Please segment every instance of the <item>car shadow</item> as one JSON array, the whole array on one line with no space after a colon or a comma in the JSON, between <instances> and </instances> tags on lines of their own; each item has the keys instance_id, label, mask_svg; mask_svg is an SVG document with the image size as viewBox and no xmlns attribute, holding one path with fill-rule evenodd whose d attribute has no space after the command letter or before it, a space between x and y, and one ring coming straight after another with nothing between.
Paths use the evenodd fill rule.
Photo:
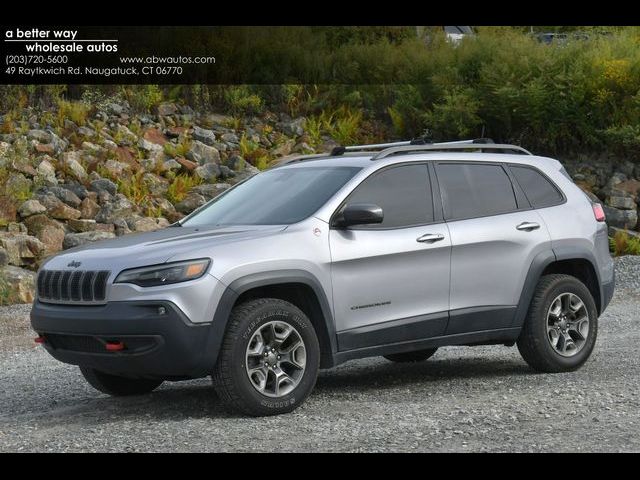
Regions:
<instances>
[{"instance_id":1,"label":"car shadow","mask_svg":"<svg viewBox=\"0 0 640 480\"><path fill-rule=\"evenodd\" d=\"M57 425L63 420L65 424L98 425L118 421L147 419L151 422L167 420L175 421L201 418L212 419L250 418L227 410L217 396L213 387L207 379L186 382L168 382L151 394L128 397L109 397L96 392L94 397L80 398L76 397L70 402L60 402L50 409L43 409L36 413L42 427ZM358 361L333 369L321 371L313 394L337 394L348 389L365 393L386 387L390 388L413 385L424 387L425 383L439 383L468 378L496 378L513 376L534 375L533 371L522 362L475 357L437 360L433 358L425 362L400 364L384 361L369 362Z\"/></svg>"},{"instance_id":2,"label":"car shadow","mask_svg":"<svg viewBox=\"0 0 640 480\"><path fill-rule=\"evenodd\" d=\"M362 391L378 389L382 386L406 386L422 384L426 382L440 383L463 379L494 378L529 375L536 373L522 361L499 359L489 359L482 357L467 358L445 359L439 360L434 358L424 362L408 363L396 363L384 360L378 363L359 366L348 369L339 368L325 371L321 373L316 384L316 390L336 393L345 388L356 388Z\"/></svg>"}]
</instances>

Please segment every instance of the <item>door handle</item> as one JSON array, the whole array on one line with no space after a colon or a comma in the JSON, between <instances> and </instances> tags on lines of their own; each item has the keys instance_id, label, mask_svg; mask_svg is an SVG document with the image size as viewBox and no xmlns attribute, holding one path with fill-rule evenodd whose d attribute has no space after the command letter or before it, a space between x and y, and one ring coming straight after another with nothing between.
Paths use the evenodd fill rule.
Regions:
<instances>
[{"instance_id":1,"label":"door handle","mask_svg":"<svg viewBox=\"0 0 640 480\"><path fill-rule=\"evenodd\" d=\"M524 222L516 226L516 229L522 231L527 231L527 232L541 228L539 227L541 226L537 223L531 222Z\"/></svg>"},{"instance_id":2,"label":"door handle","mask_svg":"<svg viewBox=\"0 0 640 480\"><path fill-rule=\"evenodd\" d=\"M443 240L445 238L443 234L424 234L416 239L417 242L424 243L432 243Z\"/></svg>"}]
</instances>

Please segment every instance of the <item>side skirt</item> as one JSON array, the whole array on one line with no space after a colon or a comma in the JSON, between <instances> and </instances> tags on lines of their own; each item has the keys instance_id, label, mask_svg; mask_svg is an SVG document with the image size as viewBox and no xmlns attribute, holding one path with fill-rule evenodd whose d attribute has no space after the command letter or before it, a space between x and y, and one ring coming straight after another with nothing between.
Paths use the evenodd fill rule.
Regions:
<instances>
[{"instance_id":1,"label":"side skirt","mask_svg":"<svg viewBox=\"0 0 640 480\"><path fill-rule=\"evenodd\" d=\"M426 339L414 340L360 348L337 352L334 357L334 366L349 360L391 354L408 352L417 350L447 346L456 346L490 344L509 344L514 342L518 337L522 327L505 328L495 329L439 336Z\"/></svg>"}]
</instances>

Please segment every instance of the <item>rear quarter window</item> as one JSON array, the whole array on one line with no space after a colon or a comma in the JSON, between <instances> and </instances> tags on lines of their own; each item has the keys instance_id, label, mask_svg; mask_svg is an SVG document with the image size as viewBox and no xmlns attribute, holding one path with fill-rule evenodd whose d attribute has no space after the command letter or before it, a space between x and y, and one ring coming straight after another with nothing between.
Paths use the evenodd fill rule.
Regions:
<instances>
[{"instance_id":1,"label":"rear quarter window","mask_svg":"<svg viewBox=\"0 0 640 480\"><path fill-rule=\"evenodd\" d=\"M510 165L510 169L525 194L531 205L535 208L540 208L552 206L562 203L564 199L558 188L539 171L531 167Z\"/></svg>"}]
</instances>

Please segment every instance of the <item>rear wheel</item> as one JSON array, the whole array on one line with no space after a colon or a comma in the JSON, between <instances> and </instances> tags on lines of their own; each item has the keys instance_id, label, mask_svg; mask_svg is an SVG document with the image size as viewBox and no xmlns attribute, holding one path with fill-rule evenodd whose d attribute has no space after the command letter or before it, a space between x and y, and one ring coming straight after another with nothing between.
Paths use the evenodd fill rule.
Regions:
<instances>
[{"instance_id":1,"label":"rear wheel","mask_svg":"<svg viewBox=\"0 0 640 480\"><path fill-rule=\"evenodd\" d=\"M430 348L432 349L427 349L409 352L385 355L384 358L392 362L405 363L418 362L427 360L435 354L438 348Z\"/></svg>"},{"instance_id":2,"label":"rear wheel","mask_svg":"<svg viewBox=\"0 0 640 480\"><path fill-rule=\"evenodd\" d=\"M160 379L136 379L123 377L109 374L87 367L80 366L80 371L89 384L100 392L114 396L124 396L145 394L151 392L164 382Z\"/></svg>"},{"instance_id":3,"label":"rear wheel","mask_svg":"<svg viewBox=\"0 0 640 480\"><path fill-rule=\"evenodd\" d=\"M292 304L283 300L266 298L248 301L234 308L232 312L217 363L212 376L214 385L219 396L229 408L253 416L273 415L289 412L298 407L309 395L315 384L319 367L320 353L318 340L312 323L302 311Z\"/></svg>"},{"instance_id":4,"label":"rear wheel","mask_svg":"<svg viewBox=\"0 0 640 480\"><path fill-rule=\"evenodd\" d=\"M522 356L531 367L542 372L559 372L575 370L584 364L589 357L594 347L597 333L597 309L591 293L585 285L574 277L560 274L544 275L537 285L520 337L517 342L518 348Z\"/></svg>"}]
</instances>

